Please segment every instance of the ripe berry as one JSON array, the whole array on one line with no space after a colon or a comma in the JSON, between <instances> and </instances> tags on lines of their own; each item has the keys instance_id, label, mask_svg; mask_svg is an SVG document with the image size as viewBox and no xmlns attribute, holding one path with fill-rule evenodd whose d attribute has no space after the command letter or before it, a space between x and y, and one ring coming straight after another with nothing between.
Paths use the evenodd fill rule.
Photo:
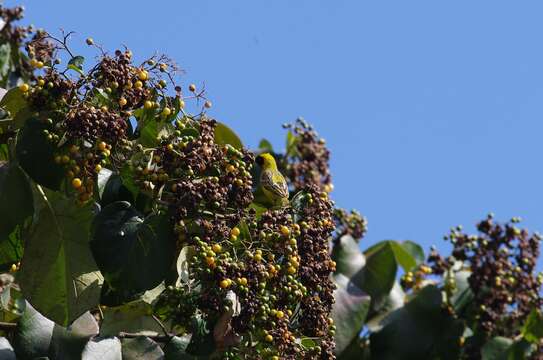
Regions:
<instances>
[{"instance_id":1,"label":"ripe berry","mask_svg":"<svg viewBox=\"0 0 543 360\"><path fill-rule=\"evenodd\" d=\"M236 237L240 235L240 229L238 227L234 227L231 231L231 235L236 236Z\"/></svg>"},{"instance_id":2,"label":"ripe berry","mask_svg":"<svg viewBox=\"0 0 543 360\"><path fill-rule=\"evenodd\" d=\"M196 85L194 84L190 84L189 87L189 91L194 92L196 91Z\"/></svg>"},{"instance_id":3,"label":"ripe berry","mask_svg":"<svg viewBox=\"0 0 543 360\"><path fill-rule=\"evenodd\" d=\"M122 107L126 105L127 103L127 102L126 98L123 97L119 99L119 105Z\"/></svg>"},{"instance_id":4,"label":"ripe berry","mask_svg":"<svg viewBox=\"0 0 543 360\"><path fill-rule=\"evenodd\" d=\"M222 289L224 289L228 288L231 284L231 280L229 279L224 279L219 283L221 284L219 284Z\"/></svg>"},{"instance_id":5,"label":"ripe berry","mask_svg":"<svg viewBox=\"0 0 543 360\"><path fill-rule=\"evenodd\" d=\"M165 107L162 111L162 115L165 116L169 116L171 113L171 109L169 107Z\"/></svg>"},{"instance_id":6,"label":"ripe berry","mask_svg":"<svg viewBox=\"0 0 543 360\"><path fill-rule=\"evenodd\" d=\"M19 88L21 91L21 92L25 93L29 91L30 88L28 84L25 83L21 85L20 84Z\"/></svg>"},{"instance_id":7,"label":"ripe berry","mask_svg":"<svg viewBox=\"0 0 543 360\"><path fill-rule=\"evenodd\" d=\"M148 79L148 72L145 70L141 70L138 74L138 78L142 81L144 81Z\"/></svg>"},{"instance_id":8,"label":"ripe berry","mask_svg":"<svg viewBox=\"0 0 543 360\"><path fill-rule=\"evenodd\" d=\"M81 188L82 184L82 181L78 178L74 178L72 181L72 186L76 189L77 189Z\"/></svg>"}]
</instances>

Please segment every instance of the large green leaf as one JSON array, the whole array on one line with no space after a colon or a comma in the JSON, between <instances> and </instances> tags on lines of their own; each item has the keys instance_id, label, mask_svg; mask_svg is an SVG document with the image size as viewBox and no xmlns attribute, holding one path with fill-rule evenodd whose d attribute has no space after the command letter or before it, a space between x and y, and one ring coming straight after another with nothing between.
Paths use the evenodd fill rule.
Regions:
<instances>
[{"instance_id":1,"label":"large green leaf","mask_svg":"<svg viewBox=\"0 0 543 360\"><path fill-rule=\"evenodd\" d=\"M78 206L74 200L65 198L58 193L48 191L42 194L41 207L26 242L25 251L18 279L25 297L38 311L59 324L65 325L71 322L86 311L96 306L99 302L100 289L102 277L92 256L89 246L89 234L90 226L93 216L91 203L85 206Z\"/></svg>"},{"instance_id":2,"label":"large green leaf","mask_svg":"<svg viewBox=\"0 0 543 360\"><path fill-rule=\"evenodd\" d=\"M162 332L162 330L158 323L152 318L152 307L148 304L141 300L137 300L117 307L108 307L103 310L103 314L104 318L100 330L100 335L105 337L117 335L122 332L135 333L140 333L146 336L152 336L157 335Z\"/></svg>"},{"instance_id":3,"label":"large green leaf","mask_svg":"<svg viewBox=\"0 0 543 360\"><path fill-rule=\"evenodd\" d=\"M33 205L33 198L31 188L24 173L18 165L14 163L5 163L0 165L0 243L3 248L2 242L9 241L8 237L15 229L18 225L22 225L26 219L32 215L34 210Z\"/></svg>"},{"instance_id":4,"label":"large green leaf","mask_svg":"<svg viewBox=\"0 0 543 360\"><path fill-rule=\"evenodd\" d=\"M534 308L527 319L522 329L522 334L524 338L528 341L532 343L536 343L540 341L543 337L543 316L540 310Z\"/></svg>"},{"instance_id":5,"label":"large green leaf","mask_svg":"<svg viewBox=\"0 0 543 360\"><path fill-rule=\"evenodd\" d=\"M175 238L172 225L166 215L153 215L145 219L129 202L119 201L104 207L93 222L91 247L97 263L111 289L119 295L121 299L132 299L134 295L153 288L160 284L165 278L174 260Z\"/></svg>"},{"instance_id":6,"label":"large green leaf","mask_svg":"<svg viewBox=\"0 0 543 360\"><path fill-rule=\"evenodd\" d=\"M362 269L366 263L366 260L359 247L359 245L351 236L347 235L340 238L338 242L334 244L332 252L332 257L336 264L336 272L344 275L348 277L352 277Z\"/></svg>"},{"instance_id":7,"label":"large green leaf","mask_svg":"<svg viewBox=\"0 0 543 360\"><path fill-rule=\"evenodd\" d=\"M463 334L464 328L460 321L454 319L442 306L442 295L440 290L433 286L427 286L420 291L417 296L402 308L390 314L386 325L379 331L371 335L370 339L372 359L387 360L431 359L438 358L444 360L458 360L459 349L459 338Z\"/></svg>"},{"instance_id":8,"label":"large green leaf","mask_svg":"<svg viewBox=\"0 0 543 360\"><path fill-rule=\"evenodd\" d=\"M336 329L335 340L336 344L335 353L339 354L348 347L351 342L356 338L362 329L365 319L370 307L370 297L360 289L345 276L340 273L333 278L336 285L336 289L334 293L335 302L332 311L332 315Z\"/></svg>"},{"instance_id":9,"label":"large green leaf","mask_svg":"<svg viewBox=\"0 0 543 360\"><path fill-rule=\"evenodd\" d=\"M352 281L360 288L371 296L373 308L378 308L383 305L386 298L390 292L394 284L398 267L392 248L386 241L384 244L377 244L381 246L371 248L370 251L365 252L366 260L366 264L357 274L353 276Z\"/></svg>"},{"instance_id":10,"label":"large green leaf","mask_svg":"<svg viewBox=\"0 0 543 360\"><path fill-rule=\"evenodd\" d=\"M0 337L0 359L7 360L16 360L16 356L14 351L12 347L7 338L3 337Z\"/></svg>"},{"instance_id":11,"label":"large green leaf","mask_svg":"<svg viewBox=\"0 0 543 360\"><path fill-rule=\"evenodd\" d=\"M191 339L190 335L186 336L180 337L174 337L166 344L164 348L165 360L192 360L196 358L186 353L186 350L189 344Z\"/></svg>"},{"instance_id":12,"label":"large green leaf","mask_svg":"<svg viewBox=\"0 0 543 360\"><path fill-rule=\"evenodd\" d=\"M236 133L224 124L220 122L216 124L215 131L215 143L222 145L226 145L228 144L239 150L243 148L243 145L240 139Z\"/></svg>"},{"instance_id":13,"label":"large green leaf","mask_svg":"<svg viewBox=\"0 0 543 360\"><path fill-rule=\"evenodd\" d=\"M42 315L29 304L26 304L26 309L18 324L13 342L13 346L17 355L17 358L21 360L32 359L40 357L48 356L49 349L53 334L53 330L55 326L53 322Z\"/></svg>"},{"instance_id":14,"label":"large green leaf","mask_svg":"<svg viewBox=\"0 0 543 360\"><path fill-rule=\"evenodd\" d=\"M122 360L121 341L117 338L95 338L87 343L83 351L81 359L84 360Z\"/></svg>"},{"instance_id":15,"label":"large green leaf","mask_svg":"<svg viewBox=\"0 0 543 360\"><path fill-rule=\"evenodd\" d=\"M19 133L17 142L16 153L21 166L33 180L42 185L54 190L58 190L64 177L64 173L62 167L54 161L54 145L49 141L44 133L48 126L34 118L29 120Z\"/></svg>"},{"instance_id":16,"label":"large green leaf","mask_svg":"<svg viewBox=\"0 0 543 360\"><path fill-rule=\"evenodd\" d=\"M386 252L391 254L395 260L397 264L401 266L405 271L410 271L417 265L417 261L415 257L420 257L420 253L416 248L414 243L411 242L407 243L400 243L396 241L390 240L386 240L378 243L364 251L365 257L369 257L376 253L382 252Z\"/></svg>"},{"instance_id":17,"label":"large green leaf","mask_svg":"<svg viewBox=\"0 0 543 360\"><path fill-rule=\"evenodd\" d=\"M400 244L405 251L407 251L415 261L416 265L419 265L425 262L425 256L423 248L418 244L412 241L408 240L401 242Z\"/></svg>"},{"instance_id":18,"label":"large green leaf","mask_svg":"<svg viewBox=\"0 0 543 360\"><path fill-rule=\"evenodd\" d=\"M515 341L511 339L503 337L495 337L486 342L481 351L482 360L523 360L528 359L533 350L531 344L523 340Z\"/></svg>"},{"instance_id":19,"label":"large green leaf","mask_svg":"<svg viewBox=\"0 0 543 360\"><path fill-rule=\"evenodd\" d=\"M138 337L131 339L124 339L122 342L122 356L123 360L164 360L164 353L158 344L154 341L147 337Z\"/></svg>"}]
</instances>

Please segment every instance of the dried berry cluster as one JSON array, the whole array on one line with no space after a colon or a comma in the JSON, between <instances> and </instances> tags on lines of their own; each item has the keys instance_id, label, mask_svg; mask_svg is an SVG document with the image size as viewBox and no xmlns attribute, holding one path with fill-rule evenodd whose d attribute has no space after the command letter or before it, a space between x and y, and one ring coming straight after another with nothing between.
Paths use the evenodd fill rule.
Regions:
<instances>
[{"instance_id":1,"label":"dried berry cluster","mask_svg":"<svg viewBox=\"0 0 543 360\"><path fill-rule=\"evenodd\" d=\"M13 25L13 23L23 18L24 8L20 6L9 8L0 5L0 16L3 22L4 23L2 27L1 32L2 37L15 46L19 47L26 38L32 29L28 27L17 26Z\"/></svg>"},{"instance_id":2,"label":"dried berry cluster","mask_svg":"<svg viewBox=\"0 0 543 360\"><path fill-rule=\"evenodd\" d=\"M540 236L536 234L531 235L524 229L517 227L519 220L515 218L510 222L503 225L495 222L491 215L478 224L479 235L468 235L462 232L460 227L453 229L447 238L453 245L452 257L444 259L433 250L429 260L432 265L434 273L439 274L450 271L456 261L462 261L470 272L469 285L474 297L474 317L476 321L476 330L482 331L487 337L499 336L514 337L518 335L519 330L533 308L540 308L543 304L543 299L540 293L543 278L535 274L536 262L539 255Z\"/></svg>"},{"instance_id":3,"label":"dried berry cluster","mask_svg":"<svg viewBox=\"0 0 543 360\"><path fill-rule=\"evenodd\" d=\"M290 184L294 190L299 190L308 185L318 185L323 191L331 192L333 188L329 166L330 153L323 138L320 138L314 129L308 123L299 118L293 125L289 124L283 126L289 129L294 136L294 141L288 143L291 149L287 149L287 157L286 174L289 179Z\"/></svg>"}]
</instances>

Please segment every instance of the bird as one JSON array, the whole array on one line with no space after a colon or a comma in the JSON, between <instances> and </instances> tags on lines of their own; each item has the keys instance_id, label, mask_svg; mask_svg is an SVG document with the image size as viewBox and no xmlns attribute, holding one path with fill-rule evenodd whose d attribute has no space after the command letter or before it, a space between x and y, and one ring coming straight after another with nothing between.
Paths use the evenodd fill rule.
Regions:
<instances>
[{"instance_id":1,"label":"bird","mask_svg":"<svg viewBox=\"0 0 543 360\"><path fill-rule=\"evenodd\" d=\"M261 166L262 170L260 178L260 183L265 196L274 205L284 206L288 204L289 196L289 192L287 183L284 177L280 172L277 167L276 161L272 155L268 153L263 153L256 157L256 163Z\"/></svg>"}]
</instances>

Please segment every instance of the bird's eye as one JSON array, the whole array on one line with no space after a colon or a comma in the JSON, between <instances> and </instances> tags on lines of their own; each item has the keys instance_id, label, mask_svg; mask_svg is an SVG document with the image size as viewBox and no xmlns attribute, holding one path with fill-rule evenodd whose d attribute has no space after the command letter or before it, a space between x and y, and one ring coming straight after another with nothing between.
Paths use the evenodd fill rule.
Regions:
<instances>
[{"instance_id":1,"label":"bird's eye","mask_svg":"<svg viewBox=\"0 0 543 360\"><path fill-rule=\"evenodd\" d=\"M256 163L261 166L263 165L264 161L263 157L262 156L258 156L256 159Z\"/></svg>"}]
</instances>

